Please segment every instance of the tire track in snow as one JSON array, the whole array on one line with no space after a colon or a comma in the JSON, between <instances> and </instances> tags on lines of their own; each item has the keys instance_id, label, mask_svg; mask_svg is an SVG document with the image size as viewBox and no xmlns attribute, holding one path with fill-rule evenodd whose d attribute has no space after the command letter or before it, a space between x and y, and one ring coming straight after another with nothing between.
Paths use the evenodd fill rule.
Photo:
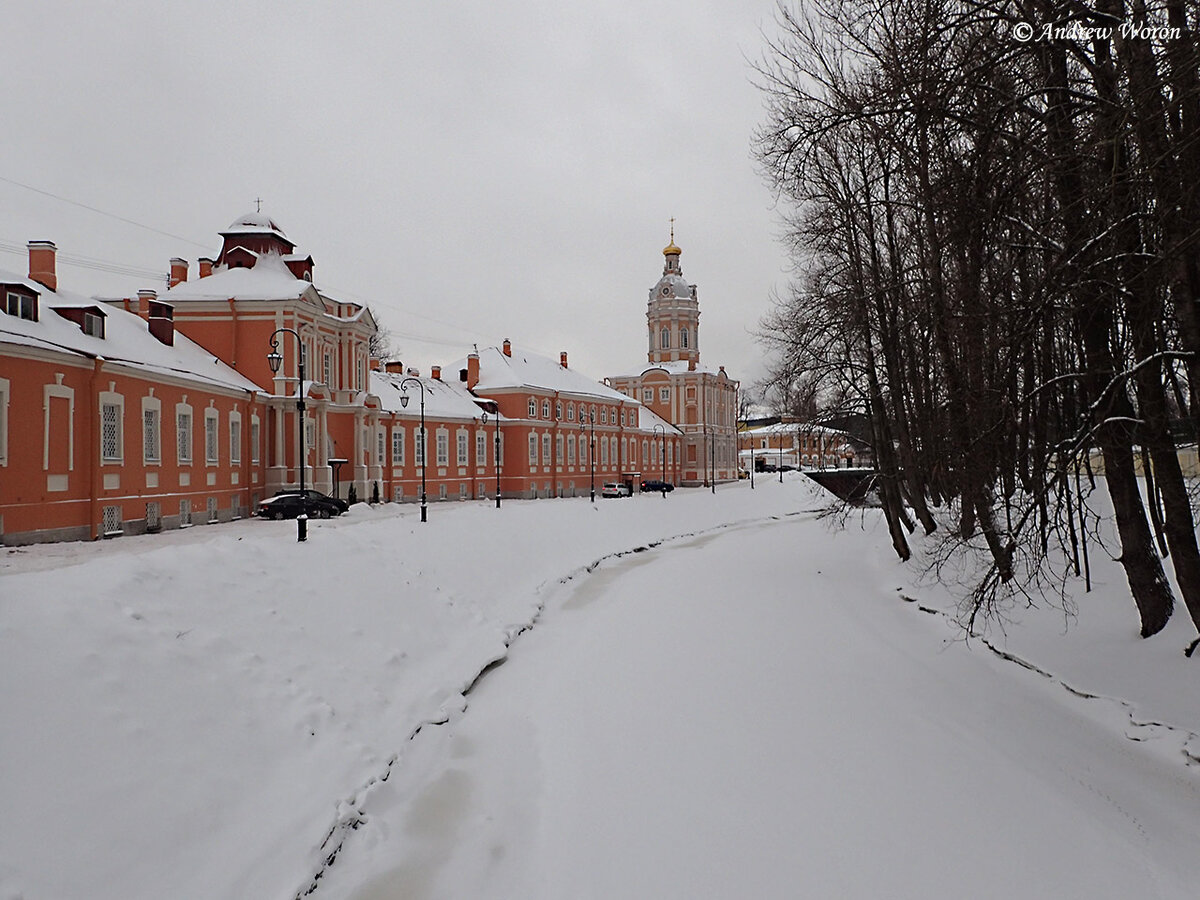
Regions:
<instances>
[{"instance_id":1,"label":"tire track in snow","mask_svg":"<svg viewBox=\"0 0 1200 900\"><path fill-rule=\"evenodd\" d=\"M480 667L441 708L437 716L422 720L407 736L406 743L413 742L425 728L446 726L453 715L467 711L469 696L486 675L504 663L514 642L537 625L546 607L545 593L592 575L604 565L632 556L663 548L682 549L694 546L699 541L711 540L727 531L764 525L804 515L821 516L827 508L799 510L785 514L739 520L712 527L665 537L627 549L606 554L555 579L544 581L534 591L542 596L528 621L508 628L505 633L502 650L482 663ZM368 823L369 819L363 808L368 795L388 781L403 757L401 751L390 754L381 772L365 780L350 797L337 803L334 820L321 844L315 850L317 863L304 885L295 892L294 900L310 897L317 892L326 873L335 863L352 834ZM568 597L560 605L569 603Z\"/></svg>"}]
</instances>

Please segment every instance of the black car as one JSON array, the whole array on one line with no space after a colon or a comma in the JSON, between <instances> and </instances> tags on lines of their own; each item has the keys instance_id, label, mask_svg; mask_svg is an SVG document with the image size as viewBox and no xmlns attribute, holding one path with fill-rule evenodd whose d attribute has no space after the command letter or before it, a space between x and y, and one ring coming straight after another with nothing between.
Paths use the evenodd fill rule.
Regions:
<instances>
[{"instance_id":1,"label":"black car","mask_svg":"<svg viewBox=\"0 0 1200 900\"><path fill-rule=\"evenodd\" d=\"M310 501L326 501L334 504L339 508L340 512L347 512L349 508L349 502L341 498L331 497L313 489L306 489L303 493ZM289 490L285 490L277 491L276 496L291 495L296 495L301 492L295 489Z\"/></svg>"},{"instance_id":2,"label":"black car","mask_svg":"<svg viewBox=\"0 0 1200 900\"><path fill-rule=\"evenodd\" d=\"M306 490L303 496L298 491L282 492L260 503L256 514L262 518L276 519L295 518L303 512L310 518L327 518L340 515L343 511L343 502L327 496L319 492Z\"/></svg>"},{"instance_id":3,"label":"black car","mask_svg":"<svg viewBox=\"0 0 1200 900\"><path fill-rule=\"evenodd\" d=\"M674 490L673 484L660 480L643 480L640 485L641 492L669 492Z\"/></svg>"}]
</instances>

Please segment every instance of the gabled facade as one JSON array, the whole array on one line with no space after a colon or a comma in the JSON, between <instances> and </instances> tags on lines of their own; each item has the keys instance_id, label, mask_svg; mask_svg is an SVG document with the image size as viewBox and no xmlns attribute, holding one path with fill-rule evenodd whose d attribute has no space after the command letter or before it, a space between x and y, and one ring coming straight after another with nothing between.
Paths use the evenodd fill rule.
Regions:
<instances>
[{"instance_id":1,"label":"gabled facade","mask_svg":"<svg viewBox=\"0 0 1200 900\"><path fill-rule=\"evenodd\" d=\"M173 332L167 309L160 304L158 320L57 291L54 244L41 241L30 243L30 278L0 271L0 293L6 301L0 313L0 542L11 544L98 537L227 520L249 514L265 486L262 428L267 412L266 399L256 385L187 338ZM153 291L140 299L149 314Z\"/></svg>"}]
</instances>

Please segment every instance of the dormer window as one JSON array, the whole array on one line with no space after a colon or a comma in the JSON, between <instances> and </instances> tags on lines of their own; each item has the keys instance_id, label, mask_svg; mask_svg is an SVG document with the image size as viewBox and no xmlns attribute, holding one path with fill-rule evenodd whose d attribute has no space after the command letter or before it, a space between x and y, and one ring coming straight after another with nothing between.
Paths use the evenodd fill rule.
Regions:
<instances>
[{"instance_id":1,"label":"dormer window","mask_svg":"<svg viewBox=\"0 0 1200 900\"><path fill-rule=\"evenodd\" d=\"M6 292L4 311L9 315L32 321L38 321L36 295L22 293L10 290Z\"/></svg>"},{"instance_id":2,"label":"dormer window","mask_svg":"<svg viewBox=\"0 0 1200 900\"><path fill-rule=\"evenodd\" d=\"M85 334L98 338L103 339L105 335L104 330L104 317L95 313L85 312L83 316L82 329Z\"/></svg>"}]
</instances>

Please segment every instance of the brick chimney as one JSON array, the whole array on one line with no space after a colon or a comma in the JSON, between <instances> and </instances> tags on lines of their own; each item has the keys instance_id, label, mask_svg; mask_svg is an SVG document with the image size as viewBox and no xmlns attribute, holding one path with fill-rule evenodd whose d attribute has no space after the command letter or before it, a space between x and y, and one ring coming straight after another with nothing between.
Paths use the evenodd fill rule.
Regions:
<instances>
[{"instance_id":1,"label":"brick chimney","mask_svg":"<svg viewBox=\"0 0 1200 900\"><path fill-rule=\"evenodd\" d=\"M511 357L512 353L510 340L506 338L503 342L502 348L505 356Z\"/></svg>"},{"instance_id":2,"label":"brick chimney","mask_svg":"<svg viewBox=\"0 0 1200 900\"><path fill-rule=\"evenodd\" d=\"M375 357L371 357L369 360L369 367L371 371L377 371L381 370L382 366L381 360Z\"/></svg>"},{"instance_id":3,"label":"brick chimney","mask_svg":"<svg viewBox=\"0 0 1200 900\"><path fill-rule=\"evenodd\" d=\"M467 372L466 385L468 389L473 389L478 383L480 379L480 362L478 353L469 353L467 359Z\"/></svg>"},{"instance_id":4,"label":"brick chimney","mask_svg":"<svg viewBox=\"0 0 1200 900\"><path fill-rule=\"evenodd\" d=\"M29 260L29 279L38 282L53 292L57 290L56 263L56 245L50 241L31 241L27 244Z\"/></svg>"},{"instance_id":5,"label":"brick chimney","mask_svg":"<svg viewBox=\"0 0 1200 900\"><path fill-rule=\"evenodd\" d=\"M384 365L385 372L392 374L404 374L404 367L402 362L398 360L385 362Z\"/></svg>"},{"instance_id":6,"label":"brick chimney","mask_svg":"<svg viewBox=\"0 0 1200 900\"><path fill-rule=\"evenodd\" d=\"M169 260L170 270L170 274L168 288L173 287L180 283L186 282L188 274L188 262L181 258L173 258Z\"/></svg>"},{"instance_id":7,"label":"brick chimney","mask_svg":"<svg viewBox=\"0 0 1200 900\"><path fill-rule=\"evenodd\" d=\"M431 367L431 378L434 380L441 380L441 366L435 365Z\"/></svg>"},{"instance_id":8,"label":"brick chimney","mask_svg":"<svg viewBox=\"0 0 1200 900\"><path fill-rule=\"evenodd\" d=\"M147 307L149 332L162 343L173 347L174 341L173 307L169 304L157 300L155 290L139 291L139 307L144 301Z\"/></svg>"},{"instance_id":9,"label":"brick chimney","mask_svg":"<svg viewBox=\"0 0 1200 900\"><path fill-rule=\"evenodd\" d=\"M150 289L138 290L138 302L136 311L138 315L144 319L148 320L150 315L150 302L157 299L157 291Z\"/></svg>"},{"instance_id":10,"label":"brick chimney","mask_svg":"<svg viewBox=\"0 0 1200 900\"><path fill-rule=\"evenodd\" d=\"M568 355L566 351L560 351L560 364L563 369L568 368Z\"/></svg>"},{"instance_id":11,"label":"brick chimney","mask_svg":"<svg viewBox=\"0 0 1200 900\"><path fill-rule=\"evenodd\" d=\"M208 258L200 258L198 261L199 268L198 277L201 278L211 276L214 264L212 259Z\"/></svg>"}]
</instances>

